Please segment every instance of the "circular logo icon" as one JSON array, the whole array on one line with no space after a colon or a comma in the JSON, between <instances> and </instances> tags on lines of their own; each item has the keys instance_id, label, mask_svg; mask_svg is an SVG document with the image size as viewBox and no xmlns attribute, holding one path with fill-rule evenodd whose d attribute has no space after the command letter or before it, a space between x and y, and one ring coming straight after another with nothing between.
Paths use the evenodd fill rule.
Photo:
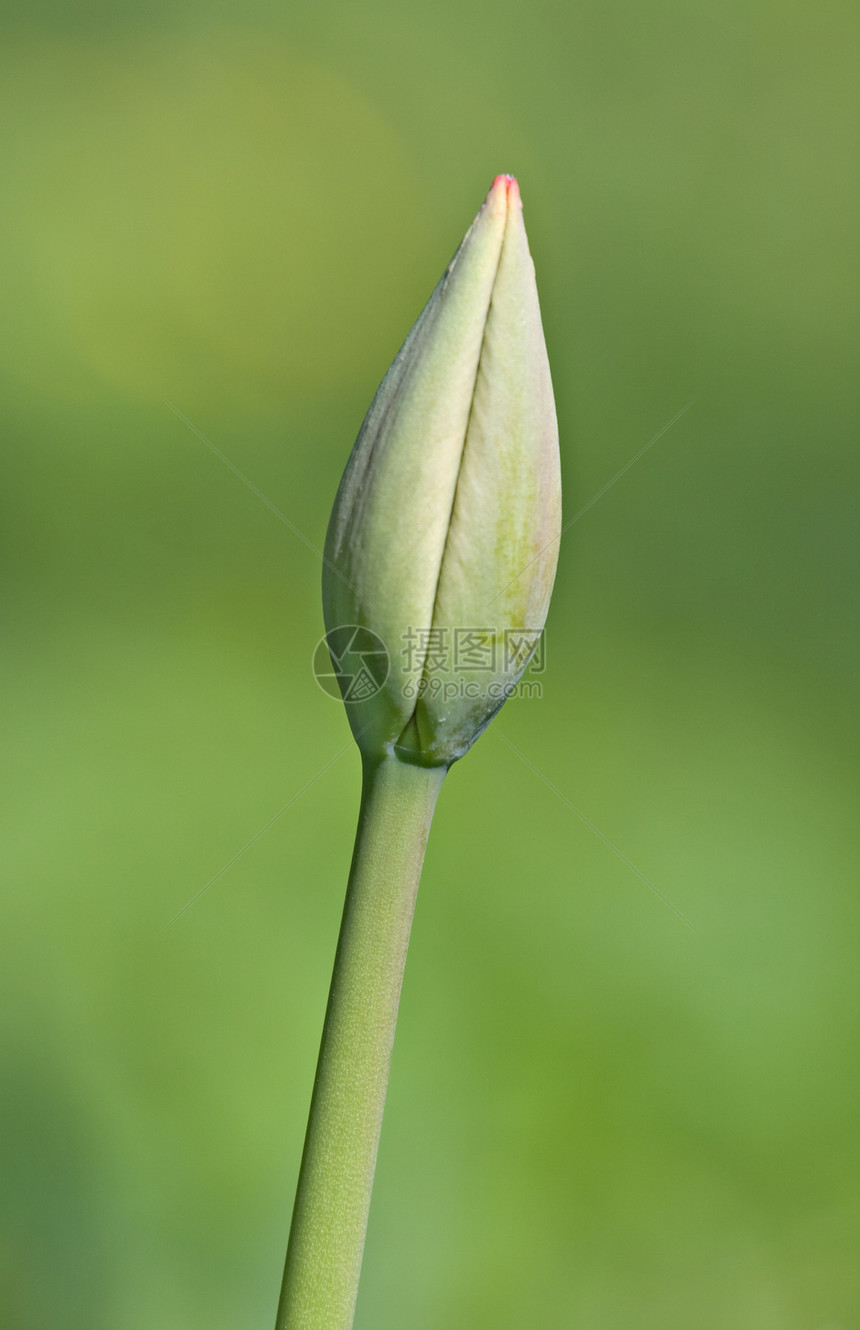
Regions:
<instances>
[{"instance_id":1,"label":"circular logo icon","mask_svg":"<svg viewBox=\"0 0 860 1330\"><path fill-rule=\"evenodd\" d=\"M341 698L347 704L368 701L383 687L389 674L390 660L385 645L380 637L366 627L347 625L330 630L318 643L313 655L313 671L319 686L332 697Z\"/></svg>"}]
</instances>

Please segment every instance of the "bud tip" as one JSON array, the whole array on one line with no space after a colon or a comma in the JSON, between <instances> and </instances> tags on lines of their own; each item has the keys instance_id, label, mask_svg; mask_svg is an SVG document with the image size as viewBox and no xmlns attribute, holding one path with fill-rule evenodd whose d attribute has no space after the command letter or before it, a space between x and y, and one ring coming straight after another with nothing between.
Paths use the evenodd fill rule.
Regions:
<instances>
[{"instance_id":1,"label":"bud tip","mask_svg":"<svg viewBox=\"0 0 860 1330\"><path fill-rule=\"evenodd\" d=\"M495 196L503 200L506 206L521 204L518 183L515 176L505 173L496 176L491 186L490 197Z\"/></svg>"}]
</instances>

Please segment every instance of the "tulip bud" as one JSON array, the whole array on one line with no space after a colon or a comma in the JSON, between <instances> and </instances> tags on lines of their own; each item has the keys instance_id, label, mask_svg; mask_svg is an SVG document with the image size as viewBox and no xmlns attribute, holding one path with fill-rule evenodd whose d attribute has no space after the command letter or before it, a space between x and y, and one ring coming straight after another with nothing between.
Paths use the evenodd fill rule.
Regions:
<instances>
[{"instance_id":1,"label":"tulip bud","mask_svg":"<svg viewBox=\"0 0 860 1330\"><path fill-rule=\"evenodd\" d=\"M500 176L382 382L360 430L337 495L327 534L323 580L324 613L329 644L337 642L337 630L354 626L364 631L351 637L356 651L379 639L388 653L388 671L376 671L374 687L344 694L352 728L363 753L381 758L386 752L425 766L448 765L466 752L517 683L543 628L555 574L560 530L560 483L557 423L534 275L516 180Z\"/></svg>"}]
</instances>

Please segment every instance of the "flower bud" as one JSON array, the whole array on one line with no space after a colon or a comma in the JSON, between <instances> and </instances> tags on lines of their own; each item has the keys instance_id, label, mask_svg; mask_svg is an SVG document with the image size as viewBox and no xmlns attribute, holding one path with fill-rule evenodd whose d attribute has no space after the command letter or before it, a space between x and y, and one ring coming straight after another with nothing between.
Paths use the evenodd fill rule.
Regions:
<instances>
[{"instance_id":1,"label":"flower bud","mask_svg":"<svg viewBox=\"0 0 860 1330\"><path fill-rule=\"evenodd\" d=\"M379 387L354 446L335 501L326 541L323 586L325 622L336 671L340 669L338 630L354 626L364 631L339 637L358 651L379 639L388 655L388 672L376 670L373 688L343 690L352 729L363 752L381 757L387 752L423 765L448 765L464 754L517 683L543 628L555 573L560 529L560 483L557 423L534 275L516 180L499 175L471 227Z\"/></svg>"}]
</instances>

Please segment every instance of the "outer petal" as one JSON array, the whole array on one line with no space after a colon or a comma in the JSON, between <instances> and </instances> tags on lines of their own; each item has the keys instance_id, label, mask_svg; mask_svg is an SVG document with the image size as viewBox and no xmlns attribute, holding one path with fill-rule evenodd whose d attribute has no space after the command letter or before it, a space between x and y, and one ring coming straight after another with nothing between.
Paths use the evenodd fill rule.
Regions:
<instances>
[{"instance_id":1,"label":"outer petal","mask_svg":"<svg viewBox=\"0 0 860 1330\"><path fill-rule=\"evenodd\" d=\"M460 756L474 741L520 676L545 621L557 563L561 513L561 495L557 423L535 279L516 181L510 182L504 239L481 349L467 431L433 613L437 640L447 641L449 650L426 662L414 724L401 742L419 747L426 757ZM470 630L474 632L472 656L479 661L470 668L468 647Z\"/></svg>"},{"instance_id":2,"label":"outer petal","mask_svg":"<svg viewBox=\"0 0 860 1330\"><path fill-rule=\"evenodd\" d=\"M369 627L385 642L393 662L387 686L371 700L347 708L359 741L379 749L394 743L411 716L424 663L420 655L408 657L404 633L430 627L469 418L487 316L501 254L507 214L507 190L502 177L494 185L473 224L381 384L355 444L335 502L326 540L323 595L327 631L348 623Z\"/></svg>"}]
</instances>

